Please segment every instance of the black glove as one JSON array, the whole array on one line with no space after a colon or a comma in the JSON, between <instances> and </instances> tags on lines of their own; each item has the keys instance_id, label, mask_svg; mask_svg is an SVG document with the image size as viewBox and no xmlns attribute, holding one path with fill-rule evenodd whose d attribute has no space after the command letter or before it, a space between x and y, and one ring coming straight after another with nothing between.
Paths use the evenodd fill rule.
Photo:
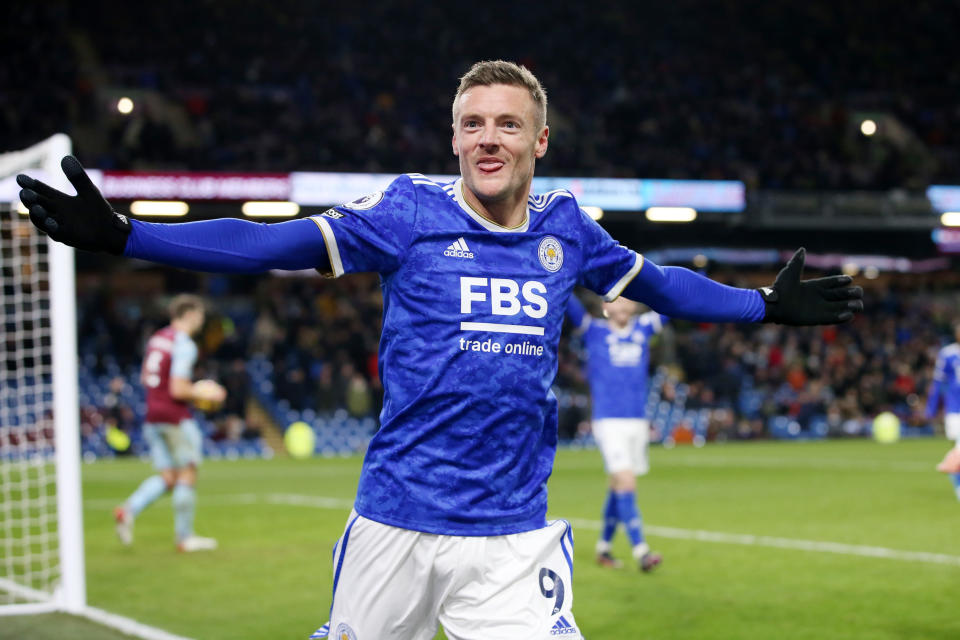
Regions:
<instances>
[{"instance_id":1,"label":"black glove","mask_svg":"<svg viewBox=\"0 0 960 640\"><path fill-rule=\"evenodd\" d=\"M77 192L77 196L70 196L24 174L17 175L16 180L21 187L20 199L29 210L30 218L34 225L55 240L77 248L92 251L103 251L118 255L123 254L132 226L125 216L116 213L94 185L77 159L72 156L65 156L61 162L61 167Z\"/></svg>"},{"instance_id":2,"label":"black glove","mask_svg":"<svg viewBox=\"0 0 960 640\"><path fill-rule=\"evenodd\" d=\"M772 286L758 289L767 307L763 321L795 326L844 323L852 319L855 313L863 310L863 289L858 286L848 287L853 278L844 275L801 281L806 249L800 248L780 272Z\"/></svg>"}]
</instances>

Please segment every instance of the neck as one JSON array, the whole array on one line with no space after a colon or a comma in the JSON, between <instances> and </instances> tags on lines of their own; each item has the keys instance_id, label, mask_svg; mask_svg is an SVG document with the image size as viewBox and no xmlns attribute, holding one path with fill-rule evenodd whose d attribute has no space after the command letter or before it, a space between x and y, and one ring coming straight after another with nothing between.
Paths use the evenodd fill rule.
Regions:
<instances>
[{"instance_id":1,"label":"neck","mask_svg":"<svg viewBox=\"0 0 960 640\"><path fill-rule=\"evenodd\" d=\"M529 180L525 189L518 190L505 199L485 202L480 199L469 187L464 181L463 186L463 195L468 204L481 216L501 226L509 229L521 226L525 222L527 214L527 206L530 187Z\"/></svg>"}]
</instances>

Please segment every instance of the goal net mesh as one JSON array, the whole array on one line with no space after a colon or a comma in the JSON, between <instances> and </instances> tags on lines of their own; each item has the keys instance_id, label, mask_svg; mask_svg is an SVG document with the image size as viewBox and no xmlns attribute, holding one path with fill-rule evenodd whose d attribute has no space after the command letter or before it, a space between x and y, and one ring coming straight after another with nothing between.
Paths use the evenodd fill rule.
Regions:
<instances>
[{"instance_id":1,"label":"goal net mesh","mask_svg":"<svg viewBox=\"0 0 960 640\"><path fill-rule=\"evenodd\" d=\"M0 508L0 606L52 598L61 578L59 548L53 388L50 270L49 248L46 237L35 230L16 196L16 187L10 184L15 173L49 169L50 159L43 144L29 150L0 154L0 182L4 187L0 194L0 304L3 310L3 321L0 325ZM54 152L61 147L54 146L48 150Z\"/></svg>"}]
</instances>

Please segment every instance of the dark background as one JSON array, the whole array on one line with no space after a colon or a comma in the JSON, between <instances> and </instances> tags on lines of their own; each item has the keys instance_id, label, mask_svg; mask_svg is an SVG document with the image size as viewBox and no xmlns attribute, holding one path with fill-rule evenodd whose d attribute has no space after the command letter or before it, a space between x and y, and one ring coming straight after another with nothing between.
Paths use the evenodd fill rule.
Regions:
<instances>
[{"instance_id":1,"label":"dark background","mask_svg":"<svg viewBox=\"0 0 960 640\"><path fill-rule=\"evenodd\" d=\"M928 256L936 253L929 234L938 216L922 206L927 185L956 183L959 70L954 49L960 6L955 2L795 2L783 1L545 3L362 3L276 1L123 3L54 1L39 3L13 2L0 29L6 46L0 73L0 150L22 148L60 130L71 135L80 161L100 169L277 171L308 170L457 173L449 145L450 104L459 77L477 59L506 58L528 65L545 85L550 101L551 147L537 174L653 178L738 179L747 184L749 207L742 216L707 215L684 227L645 224L640 215L609 214L603 222L617 238L642 251L666 246L807 247L812 251ZM866 192L866 203L850 216L830 205L834 195ZM822 201L791 211L776 196L817 193ZM132 96L138 107L127 117L113 108L119 96ZM880 214L885 202L920 202L901 214ZM858 131L865 116L880 123L878 134L868 138ZM198 215L221 215L218 211L192 207Z\"/></svg>"}]
</instances>

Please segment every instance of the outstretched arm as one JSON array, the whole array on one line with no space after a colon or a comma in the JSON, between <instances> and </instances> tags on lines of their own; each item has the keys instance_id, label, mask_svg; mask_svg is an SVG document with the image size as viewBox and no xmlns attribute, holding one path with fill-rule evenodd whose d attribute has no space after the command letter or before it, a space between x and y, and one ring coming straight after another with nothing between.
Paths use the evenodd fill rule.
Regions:
<instances>
[{"instance_id":1,"label":"outstretched arm","mask_svg":"<svg viewBox=\"0 0 960 640\"><path fill-rule=\"evenodd\" d=\"M664 315L696 321L717 322L757 322L764 318L764 303L758 291L731 287L709 279L693 271L678 267L661 267L646 259L640 271L621 293L628 298L645 304L655 311Z\"/></svg>"},{"instance_id":2,"label":"outstretched arm","mask_svg":"<svg viewBox=\"0 0 960 640\"><path fill-rule=\"evenodd\" d=\"M304 219L269 225L234 219L225 219L179 224L160 224L131 221L116 212L93 184L79 162L69 155L60 162L65 174L77 191L77 196L70 196L23 174L17 176L22 202L29 208L31 221L55 240L85 250L107 252L200 271L251 273L277 268L291 270L312 268L329 269L329 261L322 235L313 220Z\"/></svg>"},{"instance_id":3,"label":"outstretched arm","mask_svg":"<svg viewBox=\"0 0 960 640\"><path fill-rule=\"evenodd\" d=\"M257 223L236 219L215 220L178 224L162 224L131 221L131 230L123 255L193 270L228 273L255 273L275 269L293 270L318 268L322 271L329 271L329 263L322 235L316 224L310 218L272 224Z\"/></svg>"},{"instance_id":4,"label":"outstretched arm","mask_svg":"<svg viewBox=\"0 0 960 640\"><path fill-rule=\"evenodd\" d=\"M718 322L773 322L791 325L833 324L846 322L863 309L861 288L848 286L853 280L847 276L833 276L812 280L800 281L806 251L800 248L777 277L772 286L757 290L735 288L718 283L687 269L676 267L661 267L646 259L636 277L627 285L622 294L629 298L646 304L661 314L695 321Z\"/></svg>"}]
</instances>

